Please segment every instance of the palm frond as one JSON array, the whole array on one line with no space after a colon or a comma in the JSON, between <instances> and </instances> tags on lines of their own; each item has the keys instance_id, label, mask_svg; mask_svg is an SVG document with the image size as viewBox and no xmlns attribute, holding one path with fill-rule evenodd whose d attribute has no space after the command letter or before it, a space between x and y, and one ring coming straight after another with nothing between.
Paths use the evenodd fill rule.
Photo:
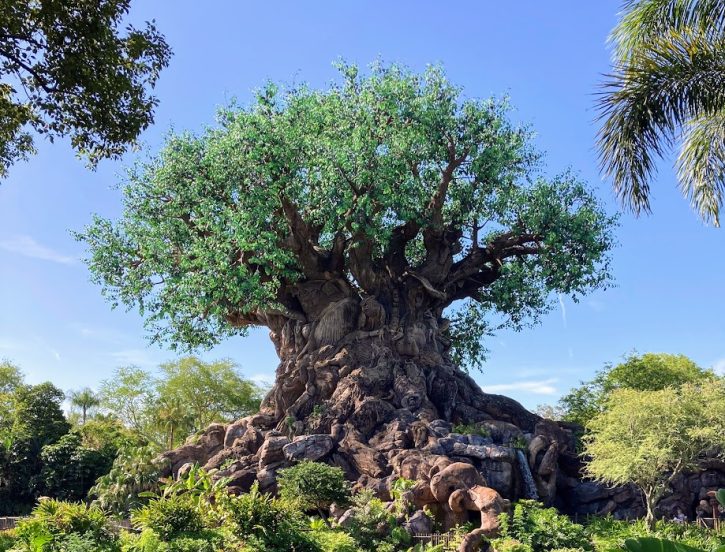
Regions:
<instances>
[{"instance_id":1,"label":"palm frond","mask_svg":"<svg viewBox=\"0 0 725 552\"><path fill-rule=\"evenodd\" d=\"M725 36L725 1L721 0L626 0L623 5L622 15L618 24L613 30L609 38L614 45L615 62L621 63L631 58L641 48L647 48L650 41L668 33L672 30L683 32L690 31L704 36L713 41Z\"/></svg>"},{"instance_id":2,"label":"palm frond","mask_svg":"<svg viewBox=\"0 0 725 552\"><path fill-rule=\"evenodd\" d=\"M719 227L719 210L725 195L725 108L711 115L697 117L688 122L685 127L681 152L678 159L678 173L683 194L689 198L693 206L704 220Z\"/></svg>"},{"instance_id":3,"label":"palm frond","mask_svg":"<svg viewBox=\"0 0 725 552\"><path fill-rule=\"evenodd\" d=\"M618 66L605 82L603 94L599 103L600 114L603 124L598 135L601 168L605 174L613 179L615 191L621 200L636 213L649 211L649 183L655 172L655 159L665 154L676 140L678 130L691 120L719 113L725 106L725 40L711 41L708 37L696 32L671 30L664 35L652 40L646 49L640 50L625 63Z\"/></svg>"}]
</instances>

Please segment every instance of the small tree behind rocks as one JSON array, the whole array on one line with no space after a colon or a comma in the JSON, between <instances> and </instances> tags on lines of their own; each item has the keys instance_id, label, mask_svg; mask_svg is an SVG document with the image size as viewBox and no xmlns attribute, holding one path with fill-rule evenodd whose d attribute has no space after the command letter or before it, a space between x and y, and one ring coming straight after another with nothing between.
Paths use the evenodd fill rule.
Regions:
<instances>
[{"instance_id":1,"label":"small tree behind rocks","mask_svg":"<svg viewBox=\"0 0 725 552\"><path fill-rule=\"evenodd\" d=\"M672 387L656 391L642 391L623 389L615 391L609 396L606 409L591 420L587 426L591 433L585 437L585 454L591 458L587 466L588 475L606 483L620 485L632 483L639 487L644 495L647 512L646 519L651 528L654 524L656 505L667 490L669 483L685 470L696 467L699 459L709 450L725 449L725 434L722 430L722 421L725 417L725 380L721 379L701 385L688 384L677 388Z\"/></svg>"}]
</instances>

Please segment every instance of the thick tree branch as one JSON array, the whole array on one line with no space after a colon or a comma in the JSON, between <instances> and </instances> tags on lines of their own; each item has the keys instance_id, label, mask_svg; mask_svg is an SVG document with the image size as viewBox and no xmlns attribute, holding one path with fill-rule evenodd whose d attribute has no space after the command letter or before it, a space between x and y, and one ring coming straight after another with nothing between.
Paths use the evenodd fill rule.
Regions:
<instances>
[{"instance_id":1,"label":"thick tree branch","mask_svg":"<svg viewBox=\"0 0 725 552\"><path fill-rule=\"evenodd\" d=\"M290 245L298 259L305 275L311 279L325 279L322 255L319 253L317 240L318 236L318 231L309 225L302 217L296 205L282 194L279 197L282 208L282 211L287 222L290 232L291 241Z\"/></svg>"}]
</instances>

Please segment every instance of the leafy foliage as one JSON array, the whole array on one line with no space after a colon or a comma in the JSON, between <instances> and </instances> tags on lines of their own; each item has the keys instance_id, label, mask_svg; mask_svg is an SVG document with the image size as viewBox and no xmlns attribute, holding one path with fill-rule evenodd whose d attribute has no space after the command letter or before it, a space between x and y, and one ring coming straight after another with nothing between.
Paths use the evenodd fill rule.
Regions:
<instances>
[{"instance_id":1,"label":"leafy foliage","mask_svg":"<svg viewBox=\"0 0 725 552\"><path fill-rule=\"evenodd\" d=\"M615 190L623 201L636 212L649 211L650 182L654 178L656 157L662 157L677 139L683 141L678 163L680 186L704 220L719 225L719 212L725 188L725 87L720 76L725 69L725 10L719 0L628 0L619 23L611 34L615 47L613 72L605 83L600 107L604 122L599 134L599 149L604 172L613 179Z\"/></svg>"},{"instance_id":2,"label":"leafy foliage","mask_svg":"<svg viewBox=\"0 0 725 552\"><path fill-rule=\"evenodd\" d=\"M134 511L131 518L134 526L142 530L152 530L160 536L162 540L167 541L183 533L193 533L201 531L204 525L202 516L195 502L185 495L166 496L163 500L153 500L139 509Z\"/></svg>"},{"instance_id":3,"label":"leafy foliage","mask_svg":"<svg viewBox=\"0 0 725 552\"><path fill-rule=\"evenodd\" d=\"M16 531L18 541L28 552L38 550L50 552L63 552L74 550L81 552L96 550L104 552L116 552L115 539L104 513L98 508L76 503L62 502L50 499L39 502L30 517L20 522ZM43 543L39 548L37 543Z\"/></svg>"},{"instance_id":4,"label":"leafy foliage","mask_svg":"<svg viewBox=\"0 0 725 552\"><path fill-rule=\"evenodd\" d=\"M60 438L56 443L43 447L40 457L42 462L42 467L39 477L39 490L41 494L63 500L81 500L85 498L87 493L98 477L107 473L111 467L115 457L116 451L106 449L105 454L101 451L83 446L81 437L76 433L68 433Z\"/></svg>"},{"instance_id":5,"label":"leafy foliage","mask_svg":"<svg viewBox=\"0 0 725 552\"><path fill-rule=\"evenodd\" d=\"M609 395L605 410L590 421L587 427L590 432L585 438L585 454L591 458L586 467L587 472L593 477L612 484L634 483L643 491L647 508L647 519L653 524L655 507L670 481L685 469L694 468L703 451L711 449L725 449L725 435L722 431L722 420L725 415L725 379L699 385L687 384L677 388L668 388L656 391L638 391L630 389L619 389Z\"/></svg>"},{"instance_id":6,"label":"leafy foliage","mask_svg":"<svg viewBox=\"0 0 725 552\"><path fill-rule=\"evenodd\" d=\"M81 409L82 417L82 423L86 423L89 412L94 408L100 405L100 399L91 389L87 387L78 391L73 391L68 394L68 398L72 406Z\"/></svg>"},{"instance_id":7,"label":"leafy foliage","mask_svg":"<svg viewBox=\"0 0 725 552\"><path fill-rule=\"evenodd\" d=\"M355 66L341 65L342 81L321 92L302 86L283 93L273 84L266 86L249 107L232 106L219 112L218 125L198 136L188 133L171 135L160 154L129 172L122 218L115 223L98 217L79 237L89 245L89 268L111 302L141 309L153 338L184 347L211 346L227 336L244 334L249 325L269 325L275 317L300 315L295 287L307 280L336 278L371 296L388 293L393 281L423 287L421 276L435 288L429 306L434 312L458 305L471 315L455 318L450 334L478 340L487 326L481 319L497 312L501 323L518 329L551 308L551 291L576 297L607 284L613 221L581 182L570 172L549 180L535 175L538 156L531 149L528 130L515 127L506 118L506 101L463 99L462 91L448 82L439 67L418 75L400 67L377 64L365 77ZM481 352L459 340L461 358Z\"/></svg>"},{"instance_id":8,"label":"leafy foliage","mask_svg":"<svg viewBox=\"0 0 725 552\"><path fill-rule=\"evenodd\" d=\"M609 515L608 517L593 517L587 520L586 529L592 540L597 551L625 550L625 541L647 537L653 537L673 541L699 549L710 551L718 549L725 544L725 536L717 534L709 530L693 524L675 523L659 519L652 528L643 520L627 521L614 519Z\"/></svg>"},{"instance_id":9,"label":"leafy foliage","mask_svg":"<svg viewBox=\"0 0 725 552\"><path fill-rule=\"evenodd\" d=\"M162 374L157 385L157 392L160 400L178 400L189 412L193 418L191 427L192 431L202 430L212 422L231 421L241 418L258 410L262 397L262 390L252 382L241 377L238 366L229 359L213 362L204 362L195 357L186 357L174 362L170 362L159 366Z\"/></svg>"},{"instance_id":10,"label":"leafy foliage","mask_svg":"<svg viewBox=\"0 0 725 552\"><path fill-rule=\"evenodd\" d=\"M471 435L478 435L484 437L490 437L490 430L486 427L480 424L459 424L453 425L452 429L452 433L464 434Z\"/></svg>"},{"instance_id":11,"label":"leafy foliage","mask_svg":"<svg viewBox=\"0 0 725 552\"><path fill-rule=\"evenodd\" d=\"M195 357L187 357L161 365L161 377L154 377L148 372L136 367L122 367L116 370L111 378L102 382L99 394L102 408L115 414L129 426L160 447L173 448L190 434L203 429L212 422L230 422L257 410L262 398L262 389L240 375L238 366L229 360L204 362Z\"/></svg>"},{"instance_id":12,"label":"leafy foliage","mask_svg":"<svg viewBox=\"0 0 725 552\"><path fill-rule=\"evenodd\" d=\"M711 371L702 369L686 356L660 353L648 353L640 355L634 353L627 356L623 362L615 366L608 365L591 380L572 390L560 400L559 405L564 410L563 419L585 426L596 415L604 410L609 394L618 389L630 389L644 391L653 391L682 385L688 383L703 383L714 380L716 375Z\"/></svg>"},{"instance_id":13,"label":"leafy foliage","mask_svg":"<svg viewBox=\"0 0 725 552\"><path fill-rule=\"evenodd\" d=\"M505 513L500 515L501 531L501 538L509 539L508 550L515 551L547 552L557 549L571 548L581 550L592 550L593 548L583 527L574 523L565 516L561 515L553 508L544 508L540 503L529 500L520 500L516 504L510 517Z\"/></svg>"},{"instance_id":14,"label":"leafy foliage","mask_svg":"<svg viewBox=\"0 0 725 552\"><path fill-rule=\"evenodd\" d=\"M34 386L19 385L10 396L10 411L0 414L4 421L0 425L5 428L0 453L0 512L11 514L27 512L43 483L39 479L42 468L41 453L44 447L55 443L70 430L70 424L66 421L61 406L65 394L48 382Z\"/></svg>"},{"instance_id":15,"label":"leafy foliage","mask_svg":"<svg viewBox=\"0 0 725 552\"><path fill-rule=\"evenodd\" d=\"M153 111L158 101L145 90L154 86L161 70L169 63L170 49L154 25L148 22L142 30L122 23L129 10L130 0L39 2L27 0L1 0L0 6L0 114L0 177L4 176L11 164L33 152L33 140L30 130L51 138L69 135L74 148L92 164L105 157L119 157L141 132L153 122Z\"/></svg>"},{"instance_id":16,"label":"leafy foliage","mask_svg":"<svg viewBox=\"0 0 725 552\"><path fill-rule=\"evenodd\" d=\"M122 516L126 516L134 509L143 505L146 501L141 494L159 489L160 466L153 461L158 454L158 450L155 446L136 447L127 447L120 449L109 472L97 479L96 483L89 491L88 496L94 499L94 503L106 511Z\"/></svg>"},{"instance_id":17,"label":"leafy foliage","mask_svg":"<svg viewBox=\"0 0 725 552\"><path fill-rule=\"evenodd\" d=\"M343 506L349 502L350 494L349 486L341 469L320 462L304 461L296 465L279 471L277 480L280 497L299 505L304 510L314 509L321 512L329 507L333 503Z\"/></svg>"},{"instance_id":18,"label":"leafy foliage","mask_svg":"<svg viewBox=\"0 0 725 552\"><path fill-rule=\"evenodd\" d=\"M255 548L272 552L315 552L319 550L318 545L304 532L302 519L299 513L287 509L283 504L267 495L260 493L255 483L249 493L234 497L221 498L220 506L225 512L225 525L234 535L251 548Z\"/></svg>"}]
</instances>

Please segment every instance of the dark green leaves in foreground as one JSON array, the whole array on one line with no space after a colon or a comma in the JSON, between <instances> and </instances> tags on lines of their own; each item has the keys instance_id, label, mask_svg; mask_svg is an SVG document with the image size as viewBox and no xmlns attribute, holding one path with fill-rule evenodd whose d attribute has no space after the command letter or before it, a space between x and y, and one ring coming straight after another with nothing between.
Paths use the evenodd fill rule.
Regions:
<instances>
[{"instance_id":1,"label":"dark green leaves in foreground","mask_svg":"<svg viewBox=\"0 0 725 552\"><path fill-rule=\"evenodd\" d=\"M158 101L146 91L153 88L161 70L168 64L171 50L152 22L139 29L124 24L131 0L63 0L0 0L0 143L0 177L5 176L10 165L34 152L31 130L51 138L69 136L74 149L93 166L99 159L120 156L145 128L153 122L153 111Z\"/></svg>"},{"instance_id":2,"label":"dark green leaves in foreground","mask_svg":"<svg viewBox=\"0 0 725 552\"><path fill-rule=\"evenodd\" d=\"M703 552L702 550L684 544L673 542L668 540L651 537L645 537L637 539L629 539L625 541L626 549L630 552ZM720 547L714 552L725 552L725 547Z\"/></svg>"}]
</instances>

